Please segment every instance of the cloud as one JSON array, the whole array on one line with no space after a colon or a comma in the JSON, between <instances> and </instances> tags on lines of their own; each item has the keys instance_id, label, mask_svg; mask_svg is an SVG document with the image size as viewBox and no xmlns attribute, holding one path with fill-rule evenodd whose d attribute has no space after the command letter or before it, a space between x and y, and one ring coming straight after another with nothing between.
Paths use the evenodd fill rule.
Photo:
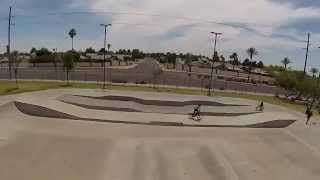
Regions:
<instances>
[{"instance_id":1,"label":"cloud","mask_svg":"<svg viewBox=\"0 0 320 180\"><path fill-rule=\"evenodd\" d=\"M285 24L282 25L281 28L286 29L293 29L299 32L303 32L304 33L309 32L316 33L320 33L320 18L318 17L314 17L312 18L306 18L294 20L290 21Z\"/></svg>"},{"instance_id":2,"label":"cloud","mask_svg":"<svg viewBox=\"0 0 320 180\"><path fill-rule=\"evenodd\" d=\"M307 7L320 7L320 2L316 0L270 0L271 2L283 4L290 4L296 8Z\"/></svg>"},{"instance_id":3,"label":"cloud","mask_svg":"<svg viewBox=\"0 0 320 180\"><path fill-rule=\"evenodd\" d=\"M138 48L148 51L163 51L192 52L197 54L212 55L212 37L209 32L215 31L224 33L219 39L218 48L223 53L238 51L245 56L243 52L247 47L254 46L262 50L261 58L267 58L266 61L272 62L269 57L278 57L285 52L291 52L304 45L305 31L310 31L315 41L320 39L320 29L318 17L320 16L320 2L308 0L236 0L226 0L222 1L214 0L189 1L181 0L93 0L58 0L54 1L44 0L20 0L14 2L14 22L17 26L13 29L15 45L21 48L30 44L57 46L65 45L60 48L68 49L69 40L66 34L69 28L74 27L78 30L78 47L92 46L97 47L102 46L103 32L99 23L112 23L113 25L108 31L108 42L112 43L112 48ZM2 17L6 17L8 12L9 0L0 0L0 22ZM1 26L0 39L5 39L6 33L6 26Z\"/></svg>"},{"instance_id":4,"label":"cloud","mask_svg":"<svg viewBox=\"0 0 320 180\"><path fill-rule=\"evenodd\" d=\"M169 40L167 39L171 40L177 38L183 37L187 35L186 34L192 30L196 25L194 24L187 24L183 25L179 25L168 30L161 35L155 38L158 38L162 40Z\"/></svg>"}]
</instances>

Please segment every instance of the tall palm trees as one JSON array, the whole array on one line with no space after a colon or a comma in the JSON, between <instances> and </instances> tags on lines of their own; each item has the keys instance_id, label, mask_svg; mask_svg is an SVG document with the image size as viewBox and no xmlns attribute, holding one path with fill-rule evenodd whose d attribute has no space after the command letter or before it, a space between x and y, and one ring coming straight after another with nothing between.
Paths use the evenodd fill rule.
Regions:
<instances>
[{"instance_id":1,"label":"tall palm trees","mask_svg":"<svg viewBox=\"0 0 320 180\"><path fill-rule=\"evenodd\" d=\"M73 27L69 32L68 34L72 40L72 52L67 53L63 59L63 65L66 71L67 79L67 84L69 84L69 71L73 69L74 67L74 51L73 40L77 33L75 29Z\"/></svg>"},{"instance_id":2,"label":"tall palm trees","mask_svg":"<svg viewBox=\"0 0 320 180\"><path fill-rule=\"evenodd\" d=\"M315 68L311 68L310 72L312 73L313 78L315 78L315 76L319 71L319 69Z\"/></svg>"},{"instance_id":3,"label":"tall palm trees","mask_svg":"<svg viewBox=\"0 0 320 180\"><path fill-rule=\"evenodd\" d=\"M69 33L69 35L72 40L72 51L74 51L73 40L74 38L77 34L76 30L73 28L69 31L68 35Z\"/></svg>"},{"instance_id":4,"label":"tall palm trees","mask_svg":"<svg viewBox=\"0 0 320 180\"><path fill-rule=\"evenodd\" d=\"M248 82L250 80L251 70L251 64L253 57L259 54L257 49L254 48L254 47L250 47L252 48L247 49L246 53L248 54L250 58L249 71L248 78Z\"/></svg>"},{"instance_id":5,"label":"tall palm trees","mask_svg":"<svg viewBox=\"0 0 320 180\"><path fill-rule=\"evenodd\" d=\"M287 70L287 66L291 63L290 59L287 57L285 57L281 62L284 66L285 70Z\"/></svg>"}]
</instances>

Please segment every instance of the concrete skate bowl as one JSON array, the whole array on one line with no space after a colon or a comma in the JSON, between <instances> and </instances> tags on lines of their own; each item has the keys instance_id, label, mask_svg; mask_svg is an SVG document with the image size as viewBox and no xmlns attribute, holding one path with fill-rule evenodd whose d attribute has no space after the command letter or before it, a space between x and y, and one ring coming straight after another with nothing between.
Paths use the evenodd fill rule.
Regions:
<instances>
[{"instance_id":1,"label":"concrete skate bowl","mask_svg":"<svg viewBox=\"0 0 320 180\"><path fill-rule=\"evenodd\" d=\"M134 125L159 126L165 126L188 127L210 127L233 128L285 128L289 126L295 122L295 120L274 120L266 122L252 124L246 125L194 125L186 124L178 122L158 122L154 121L146 122L121 121L116 120L98 119L84 118L68 114L69 113L60 112L52 109L37 105L31 104L15 101L14 104L17 109L21 112L27 115L34 117L50 118L64 120L80 121L84 121L104 123L129 124ZM48 118L44 120L49 120Z\"/></svg>"},{"instance_id":2,"label":"concrete skate bowl","mask_svg":"<svg viewBox=\"0 0 320 180\"><path fill-rule=\"evenodd\" d=\"M226 104L218 102L208 101L177 101L155 100L147 100L134 97L122 96L113 96L93 97L89 96L69 95L64 95L57 98L61 102L87 109L95 110L114 111L131 112L150 113L171 114L175 114L190 115L194 107L199 104L204 105L201 114L203 116L241 116L245 115L256 114L256 111L251 111L255 109L247 105L230 104ZM227 109L222 112L221 108ZM218 107L220 110L217 111Z\"/></svg>"}]
</instances>

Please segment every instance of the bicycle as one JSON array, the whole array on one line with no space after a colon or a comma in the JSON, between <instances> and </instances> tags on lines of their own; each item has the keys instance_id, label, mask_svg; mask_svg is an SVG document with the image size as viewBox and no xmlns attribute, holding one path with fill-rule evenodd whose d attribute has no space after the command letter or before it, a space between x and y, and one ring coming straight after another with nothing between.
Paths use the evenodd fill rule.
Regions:
<instances>
[{"instance_id":1,"label":"bicycle","mask_svg":"<svg viewBox=\"0 0 320 180\"><path fill-rule=\"evenodd\" d=\"M201 121L202 119L199 112L198 114L197 112L196 116L193 112L192 114L188 114L190 115L189 118L190 119L194 120L195 121Z\"/></svg>"},{"instance_id":2,"label":"bicycle","mask_svg":"<svg viewBox=\"0 0 320 180\"><path fill-rule=\"evenodd\" d=\"M264 110L264 106L259 105L256 107L256 111L263 112Z\"/></svg>"}]
</instances>

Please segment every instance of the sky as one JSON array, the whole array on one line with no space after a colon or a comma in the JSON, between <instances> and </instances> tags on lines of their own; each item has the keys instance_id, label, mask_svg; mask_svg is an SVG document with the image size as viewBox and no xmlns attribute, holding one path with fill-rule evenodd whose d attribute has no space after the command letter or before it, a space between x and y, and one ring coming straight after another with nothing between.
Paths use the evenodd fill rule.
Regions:
<instances>
[{"instance_id":1,"label":"sky","mask_svg":"<svg viewBox=\"0 0 320 180\"><path fill-rule=\"evenodd\" d=\"M209 56L213 55L213 37L210 33L211 31L224 33L218 39L217 51L228 58L233 52L237 52L242 60L248 57L245 52L249 47L255 47L260 53L254 60L261 60L266 64L279 64L284 57L289 57L292 62L291 66L296 69L303 69L307 36L307 32L311 33L311 44L309 57L308 68L315 67L320 68L320 15L320 1L316 0L204 0L66 0L0 0L0 53L5 51L7 40L8 16L9 6L12 6L13 23L12 28L12 48L21 51L28 51L33 47L39 48L44 47L50 49L57 48L61 51L71 49L71 40L68 36L68 32L72 27L78 31L75 40L75 49L82 50L88 47L99 49L103 47L104 29L98 24L105 23L112 23L112 27L108 28L107 40L113 50L139 48L146 52L163 52L190 53Z\"/></svg>"}]
</instances>

